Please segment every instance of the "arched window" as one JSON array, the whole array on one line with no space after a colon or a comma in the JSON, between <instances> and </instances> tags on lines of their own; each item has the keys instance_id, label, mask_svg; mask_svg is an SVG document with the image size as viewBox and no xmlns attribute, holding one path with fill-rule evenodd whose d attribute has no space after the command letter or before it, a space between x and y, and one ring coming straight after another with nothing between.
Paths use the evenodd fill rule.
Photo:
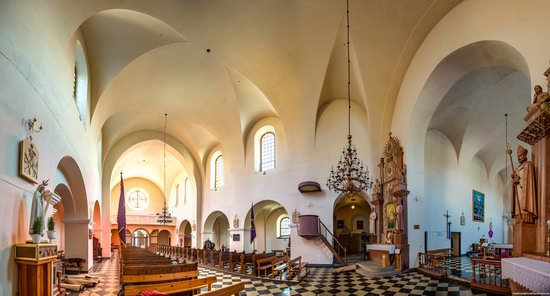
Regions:
<instances>
[{"instance_id":1,"label":"arched window","mask_svg":"<svg viewBox=\"0 0 550 296\"><path fill-rule=\"evenodd\" d=\"M224 180L223 179L223 155L219 155L215 160L215 172L214 181L215 179L214 185L214 189L222 188Z\"/></svg>"},{"instance_id":2,"label":"arched window","mask_svg":"<svg viewBox=\"0 0 550 296\"><path fill-rule=\"evenodd\" d=\"M281 238L288 238L290 235L290 221L289 217L283 217L279 222L279 226L278 224L279 231L278 231L280 239Z\"/></svg>"},{"instance_id":3,"label":"arched window","mask_svg":"<svg viewBox=\"0 0 550 296\"><path fill-rule=\"evenodd\" d=\"M129 191L127 197L128 195L127 200L129 207L135 210L142 210L146 208L149 203L149 196L147 192L141 188L134 188Z\"/></svg>"},{"instance_id":4,"label":"arched window","mask_svg":"<svg viewBox=\"0 0 550 296\"><path fill-rule=\"evenodd\" d=\"M178 207L179 206L179 202L180 188L180 184L177 184L176 187L176 194L175 207Z\"/></svg>"},{"instance_id":5,"label":"arched window","mask_svg":"<svg viewBox=\"0 0 550 296\"><path fill-rule=\"evenodd\" d=\"M131 244L136 247L142 247L144 248L149 246L150 244L150 237L148 232L144 229L136 229L132 234L132 242Z\"/></svg>"},{"instance_id":6,"label":"arched window","mask_svg":"<svg viewBox=\"0 0 550 296\"><path fill-rule=\"evenodd\" d=\"M88 66L84 48L80 42L81 41L76 41L75 57L75 61L73 83L73 95L79 114L80 119L84 124L86 126L88 110L88 99L89 87L88 70Z\"/></svg>"},{"instance_id":7,"label":"arched window","mask_svg":"<svg viewBox=\"0 0 550 296\"><path fill-rule=\"evenodd\" d=\"M273 126L269 125L264 125L255 132L254 137L254 169L256 173L261 172L265 173L265 172L276 168L276 132Z\"/></svg>"},{"instance_id":8,"label":"arched window","mask_svg":"<svg viewBox=\"0 0 550 296\"><path fill-rule=\"evenodd\" d=\"M267 132L261 136L260 141L260 171L267 171L275 168L275 134L272 132Z\"/></svg>"},{"instance_id":9,"label":"arched window","mask_svg":"<svg viewBox=\"0 0 550 296\"><path fill-rule=\"evenodd\" d=\"M190 188L189 187L189 177L186 177L184 184L184 200L183 204L186 205L187 203Z\"/></svg>"}]
</instances>

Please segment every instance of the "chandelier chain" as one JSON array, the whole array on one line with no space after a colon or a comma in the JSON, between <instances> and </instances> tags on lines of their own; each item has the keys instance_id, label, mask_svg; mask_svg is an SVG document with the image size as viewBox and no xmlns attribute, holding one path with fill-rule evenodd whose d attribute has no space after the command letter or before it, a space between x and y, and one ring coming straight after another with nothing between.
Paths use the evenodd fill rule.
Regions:
<instances>
[{"instance_id":1,"label":"chandelier chain","mask_svg":"<svg viewBox=\"0 0 550 296\"><path fill-rule=\"evenodd\" d=\"M344 148L338 163L336 169L332 168L326 185L330 190L341 194L345 197L349 197L357 195L363 191L372 188L372 182L370 180L368 167L364 167L362 162L358 157L356 147L352 144L351 127L351 70L350 47L350 33L349 0L346 0L346 26L347 66L347 85L348 107L348 129L347 144Z\"/></svg>"}]
</instances>

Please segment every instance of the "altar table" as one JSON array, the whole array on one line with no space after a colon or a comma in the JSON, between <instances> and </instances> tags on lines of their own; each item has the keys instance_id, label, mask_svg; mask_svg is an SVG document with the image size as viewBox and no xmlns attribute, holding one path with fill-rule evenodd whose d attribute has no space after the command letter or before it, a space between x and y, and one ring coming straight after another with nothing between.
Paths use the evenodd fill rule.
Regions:
<instances>
[{"instance_id":1,"label":"altar table","mask_svg":"<svg viewBox=\"0 0 550 296\"><path fill-rule=\"evenodd\" d=\"M518 257L514 258L506 258L502 259L502 279L509 279L518 284L536 293L546 293L550 292L550 263L523 257Z\"/></svg>"},{"instance_id":2,"label":"altar table","mask_svg":"<svg viewBox=\"0 0 550 296\"><path fill-rule=\"evenodd\" d=\"M396 251L395 245L387 244L368 244L367 249L369 252L370 258L374 261L378 263L383 267L387 267L390 265L390 261L393 261L393 258Z\"/></svg>"}]
</instances>

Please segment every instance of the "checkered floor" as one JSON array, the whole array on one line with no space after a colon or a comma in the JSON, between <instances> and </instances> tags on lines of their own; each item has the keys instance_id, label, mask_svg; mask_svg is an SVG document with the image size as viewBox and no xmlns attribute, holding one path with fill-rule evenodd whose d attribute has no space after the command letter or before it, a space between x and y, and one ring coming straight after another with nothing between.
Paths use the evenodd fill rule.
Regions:
<instances>
[{"instance_id":1,"label":"checkered floor","mask_svg":"<svg viewBox=\"0 0 550 296\"><path fill-rule=\"evenodd\" d=\"M369 295L473 295L468 287L455 282L435 280L415 272L410 272L391 277L380 278L376 277L366 278L354 272L332 274L330 268L310 268L310 274L299 284L291 285L260 279L250 278L228 273L200 267L199 272L200 277L216 276L218 281L213 286L213 290L239 282L245 282L245 291L240 295ZM94 266L92 274L102 280L98 286L79 293L72 293L68 295L117 295L119 289L118 274L118 255L116 254L111 260L104 260L101 264ZM454 272L459 272L460 268L468 268L469 257L452 258L449 265Z\"/></svg>"},{"instance_id":2,"label":"checkered floor","mask_svg":"<svg viewBox=\"0 0 550 296\"><path fill-rule=\"evenodd\" d=\"M453 257L447 261L449 271L449 275L451 275L462 278L463 279L471 280L472 278L472 269L471 260L470 256L464 255L466 256L454 257Z\"/></svg>"},{"instance_id":3,"label":"checkered floor","mask_svg":"<svg viewBox=\"0 0 550 296\"><path fill-rule=\"evenodd\" d=\"M99 278L100 282L97 286L92 288L88 288L81 292L68 292L65 294L71 296L75 295L96 296L112 295L116 295L120 289L119 278L119 274L118 253L115 252L113 257L109 260L104 260L99 264L94 265L90 273L91 276ZM60 295L56 289L54 289L53 296Z\"/></svg>"}]
</instances>

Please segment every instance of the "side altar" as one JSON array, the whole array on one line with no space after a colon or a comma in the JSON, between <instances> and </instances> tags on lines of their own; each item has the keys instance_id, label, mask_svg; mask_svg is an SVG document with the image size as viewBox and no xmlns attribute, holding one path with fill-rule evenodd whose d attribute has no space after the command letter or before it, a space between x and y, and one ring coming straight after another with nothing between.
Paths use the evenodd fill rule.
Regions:
<instances>
[{"instance_id":1,"label":"side altar","mask_svg":"<svg viewBox=\"0 0 550 296\"><path fill-rule=\"evenodd\" d=\"M366 247L371 255L372 260L378 262L385 267L388 262L394 265L396 270L402 271L409 268L409 249L407 229L407 197L409 193L407 189L406 174L406 170L403 159L404 154L403 149L398 138L394 136L390 133L389 138L384 148L383 153L379 164L381 180L376 180L372 192L372 202L374 206L374 211L379 219L376 221L375 232L377 244L370 244Z\"/></svg>"}]
</instances>

